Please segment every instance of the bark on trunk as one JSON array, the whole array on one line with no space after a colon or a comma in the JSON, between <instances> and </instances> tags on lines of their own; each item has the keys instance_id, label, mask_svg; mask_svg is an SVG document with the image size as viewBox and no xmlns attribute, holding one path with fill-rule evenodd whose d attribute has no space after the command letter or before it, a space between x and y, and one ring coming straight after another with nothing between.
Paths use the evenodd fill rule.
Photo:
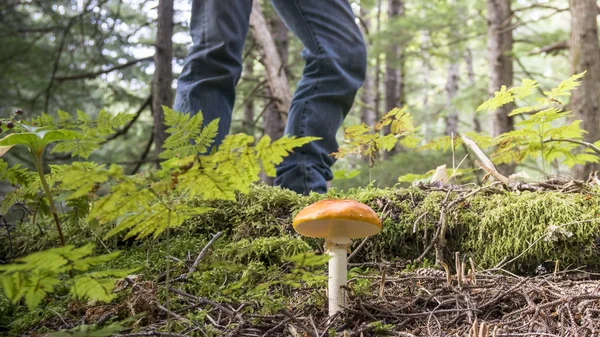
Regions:
<instances>
[{"instance_id":1,"label":"bark on trunk","mask_svg":"<svg viewBox=\"0 0 600 337\"><path fill-rule=\"evenodd\" d=\"M458 131L459 115L453 101L456 96L458 92L459 84L459 64L453 61L452 60L448 67L448 76L446 86L446 105L449 110L448 114L446 118L446 126L445 135L457 135Z\"/></svg>"},{"instance_id":2,"label":"bark on trunk","mask_svg":"<svg viewBox=\"0 0 600 337\"><path fill-rule=\"evenodd\" d=\"M376 71L374 72L368 72L363 85L361 89L360 98L363 104L360 109L360 118L361 122L369 126L373 126L375 124L374 97L373 93L374 79L376 75ZM361 7L360 11L362 19L364 25L366 30L370 31L370 26L371 22L368 16L369 14L367 10ZM369 40L369 46L372 46L370 38Z\"/></svg>"},{"instance_id":3,"label":"bark on trunk","mask_svg":"<svg viewBox=\"0 0 600 337\"><path fill-rule=\"evenodd\" d=\"M287 28L281 19L276 15L268 22L265 17L260 6L260 2L255 0L253 4L253 8L250 19L250 24L253 38L261 48L266 74L268 85L265 89L265 94L267 98L265 102L265 110L263 116L263 121L264 133L274 140L281 138L284 134L285 127L287 120L287 115L291 102L292 96L287 78L285 66L287 62L288 56L289 33ZM269 185L274 185L274 178L265 176L264 171L260 179Z\"/></svg>"},{"instance_id":4,"label":"bark on trunk","mask_svg":"<svg viewBox=\"0 0 600 337\"><path fill-rule=\"evenodd\" d=\"M154 137L155 151L157 155L162 151L162 146L167 136L165 132L166 128L164 124L164 112L162 106L171 106L173 98L172 83L172 58L173 50L172 46L173 24L173 15L174 9L173 4L173 0L159 0L157 10L158 14L157 21L157 36L155 46L155 69L152 86L153 96L152 102L154 122L153 137Z\"/></svg>"},{"instance_id":5,"label":"bark on trunk","mask_svg":"<svg viewBox=\"0 0 600 337\"><path fill-rule=\"evenodd\" d=\"M376 121L379 121L381 117L381 94L380 90L381 78L381 58L379 53L375 54L376 60L374 70L375 74L374 91L374 117ZM376 30L375 34L379 33L381 29L381 16L382 0L377 0L377 9Z\"/></svg>"},{"instance_id":6,"label":"bark on trunk","mask_svg":"<svg viewBox=\"0 0 600 337\"><path fill-rule=\"evenodd\" d=\"M397 45L393 45L386 54L385 79L385 109L384 113L386 113L397 107L401 106L403 98L402 57L401 48ZM394 20L403 14L404 8L402 0L390 0L388 14L390 20ZM388 152L383 152L383 158L386 159L388 158L398 151L396 147ZM385 135L390 133L389 127L385 127L383 131Z\"/></svg>"},{"instance_id":7,"label":"bark on trunk","mask_svg":"<svg viewBox=\"0 0 600 337\"><path fill-rule=\"evenodd\" d=\"M458 110L454 103L454 99L458 93L460 76L459 73L460 51L454 46L450 51L449 57L450 57L447 73L446 92L446 104L448 111L446 118L446 127L445 134L450 136L458 134L459 116ZM454 0L448 0L448 4L453 8L454 15L460 21L463 13L461 9ZM457 40L460 35L460 26L458 26L450 32L451 40Z\"/></svg>"},{"instance_id":8,"label":"bark on trunk","mask_svg":"<svg viewBox=\"0 0 600 337\"><path fill-rule=\"evenodd\" d=\"M476 83L474 71L472 50L471 47L467 47L465 53L465 61L467 70L467 74L470 86L473 88L476 88ZM473 126L475 131L479 133L482 132L482 127L478 117L478 113L474 112L473 117Z\"/></svg>"},{"instance_id":9,"label":"bark on trunk","mask_svg":"<svg viewBox=\"0 0 600 337\"><path fill-rule=\"evenodd\" d=\"M243 129L247 134L254 135L254 117L255 103L253 97L249 97L246 101L244 108L243 119L242 121L243 125ZM246 61L244 66L244 70L249 77L252 77L254 74L254 60L252 57L248 57L247 61Z\"/></svg>"},{"instance_id":10,"label":"bark on trunk","mask_svg":"<svg viewBox=\"0 0 600 337\"><path fill-rule=\"evenodd\" d=\"M431 75L430 74L431 70L430 57L428 50L430 46L430 32L424 29L421 33L421 40L420 44L422 59L421 57L422 66L423 98L423 110L425 117L426 123L423 123L423 133L427 139L431 139L433 136L434 123L432 119L433 114L430 108L430 92L431 86L430 79Z\"/></svg>"},{"instance_id":11,"label":"bark on trunk","mask_svg":"<svg viewBox=\"0 0 600 337\"><path fill-rule=\"evenodd\" d=\"M255 40L262 50L263 59L263 63L265 67L268 84L273 98L275 98L275 105L280 114L286 116L290 106L292 97L286 74L282 60L279 54L274 40L264 16L259 1L254 1L252 11L250 18L250 24L252 35ZM284 121L288 118L282 117Z\"/></svg>"},{"instance_id":12,"label":"bark on trunk","mask_svg":"<svg viewBox=\"0 0 600 337\"><path fill-rule=\"evenodd\" d=\"M286 68L288 57L289 33L287 28L283 21L276 15L269 20L269 26L275 45L276 52L281 61L280 71L284 74L286 74ZM270 136L273 140L280 138L284 135L287 111L280 111L276 104L270 104L265 112L263 122L265 133ZM273 95L274 90L270 86L265 89L266 95L268 97L278 98ZM271 98L267 98L267 105ZM288 88L288 94L292 94ZM285 81L288 83L286 77Z\"/></svg>"},{"instance_id":13,"label":"bark on trunk","mask_svg":"<svg viewBox=\"0 0 600 337\"><path fill-rule=\"evenodd\" d=\"M511 55L513 42L511 23L511 0L487 0L488 41L487 42L489 62L489 91L490 95L499 90L503 84L509 87L513 85L513 59ZM492 133L494 137L510 131L514 129L514 120L507 115L514 109L515 104L508 104L493 112L491 120L492 124ZM502 174L506 176L514 173L515 164L501 165L497 168Z\"/></svg>"},{"instance_id":14,"label":"bark on trunk","mask_svg":"<svg viewBox=\"0 0 600 337\"><path fill-rule=\"evenodd\" d=\"M587 71L580 86L571 93L570 108L578 119L582 120L582 126L587 132L584 137L585 141L593 143L600 140L600 47L598 39L597 10L596 0L570 0L571 22L571 33L569 45L572 70L573 74ZM591 171L600 169L600 165L590 163L582 166L578 166L573 169L573 175L578 179L585 179Z\"/></svg>"}]
</instances>

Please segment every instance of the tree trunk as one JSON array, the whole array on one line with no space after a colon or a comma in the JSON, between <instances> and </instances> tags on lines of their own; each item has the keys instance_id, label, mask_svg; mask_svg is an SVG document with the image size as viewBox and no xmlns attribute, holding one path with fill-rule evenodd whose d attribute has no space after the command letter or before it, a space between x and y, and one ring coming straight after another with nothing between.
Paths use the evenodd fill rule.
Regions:
<instances>
[{"instance_id":1,"label":"tree trunk","mask_svg":"<svg viewBox=\"0 0 600 337\"><path fill-rule=\"evenodd\" d=\"M270 86L265 89L267 103L264 103L269 105L264 114L263 125L264 126L265 134L269 135L273 140L281 138L284 134L286 119L286 115L288 111L280 111L276 104L268 104L271 102L271 98L278 99L272 95L273 91ZM270 30L271 31L277 54L281 61L280 71L286 74L286 68L288 57L289 33L285 23L275 14L269 21ZM288 94L292 93L288 88ZM286 77L285 81L288 83Z\"/></svg>"},{"instance_id":2,"label":"tree trunk","mask_svg":"<svg viewBox=\"0 0 600 337\"><path fill-rule=\"evenodd\" d=\"M376 60L374 70L375 74L374 91L374 117L376 121L379 121L381 117L381 96L380 92L381 76L381 58L379 53L375 54ZM380 31L381 27L381 16L382 0L377 0L377 7L376 32L377 35Z\"/></svg>"},{"instance_id":3,"label":"tree trunk","mask_svg":"<svg viewBox=\"0 0 600 337\"><path fill-rule=\"evenodd\" d=\"M593 143L600 139L600 47L598 39L598 27L596 19L597 13L596 0L570 0L571 22L571 33L569 45L570 49L570 57L573 74L587 71L582 80L582 84L571 93L570 108L578 119L582 120L582 126L587 132L584 136L585 141ZM578 166L573 169L573 175L578 179L585 179L591 171L600 169L600 165L590 163L583 166Z\"/></svg>"},{"instance_id":4,"label":"tree trunk","mask_svg":"<svg viewBox=\"0 0 600 337\"><path fill-rule=\"evenodd\" d=\"M289 109L292 97L286 73L286 65L288 57L289 33L287 28L281 19L276 14L268 23L265 18L261 8L260 1L255 0L253 4L253 8L250 20L250 25L252 29L252 35L262 50L262 62L265 67L268 85L264 90L267 98L265 101L265 110L263 114L263 121L264 133L274 140L281 138L284 134ZM274 185L274 178L266 176L263 171L260 179L269 185Z\"/></svg>"},{"instance_id":5,"label":"tree trunk","mask_svg":"<svg viewBox=\"0 0 600 337\"><path fill-rule=\"evenodd\" d=\"M457 135L458 133L459 114L453 102L458 92L459 84L459 64L452 59L448 67L448 76L446 86L446 105L449 110L446 119L446 127L445 134L450 136L453 135Z\"/></svg>"},{"instance_id":6,"label":"tree trunk","mask_svg":"<svg viewBox=\"0 0 600 337\"><path fill-rule=\"evenodd\" d=\"M278 52L277 47L264 16L261 8L260 1L254 1L252 11L250 18L250 24L252 35L255 40L262 50L262 60L265 67L268 84L272 96L275 100L274 104L279 112L285 116L289 110L292 97L286 74L281 57ZM284 123L288 118L283 117Z\"/></svg>"},{"instance_id":7,"label":"tree trunk","mask_svg":"<svg viewBox=\"0 0 600 337\"><path fill-rule=\"evenodd\" d=\"M420 48L422 57L421 58L423 90L423 111L425 115L425 123L423 123L423 133L426 139L432 139L433 135L434 123L432 119L433 115L430 106L430 92L431 88L430 75L431 71L430 56L428 50L430 46L430 34L428 30L423 30L421 33L421 37Z\"/></svg>"},{"instance_id":8,"label":"tree trunk","mask_svg":"<svg viewBox=\"0 0 600 337\"><path fill-rule=\"evenodd\" d=\"M385 109L384 114L401 105L403 88L402 69L402 57L401 48L397 45L392 45L386 54L385 80ZM404 10L402 0L390 0L389 3L388 14L390 22L402 15ZM398 151L396 147L391 150L391 151L382 153L385 160ZM383 129L384 134L390 134L389 126Z\"/></svg>"},{"instance_id":9,"label":"tree trunk","mask_svg":"<svg viewBox=\"0 0 600 337\"><path fill-rule=\"evenodd\" d=\"M360 122L372 127L376 123L374 109L374 96L373 94L374 78L376 75L376 68L374 72L368 72L365 79L363 86L361 89L360 97L362 104L360 111ZM370 32L370 20L368 17L369 13L365 8L361 7L360 11L363 23L366 30ZM370 38L368 38L369 47L372 47L372 42Z\"/></svg>"},{"instance_id":10,"label":"tree trunk","mask_svg":"<svg viewBox=\"0 0 600 337\"><path fill-rule=\"evenodd\" d=\"M513 85L513 59L511 55L513 42L511 23L511 0L487 0L488 41L487 42L489 62L489 93L493 96L494 92L499 90L503 84L509 87ZM491 119L492 125L492 135L495 137L499 135L510 131L514 129L514 123L513 118L507 115L516 107L511 103L504 106L494 111ZM499 165L498 170L506 176L514 173L515 164L510 164L506 165Z\"/></svg>"},{"instance_id":11,"label":"tree trunk","mask_svg":"<svg viewBox=\"0 0 600 337\"><path fill-rule=\"evenodd\" d=\"M172 46L173 24L173 15L174 9L173 4L173 0L159 0L157 9L158 13L157 24L157 36L155 46L155 54L154 58L155 64L155 70L153 78L152 91L152 102L154 122L153 134L155 147L155 151L157 155L162 151L162 146L167 136L165 132L166 128L164 124L164 112L162 106L170 107L173 99L172 80L172 58L173 50Z\"/></svg>"},{"instance_id":12,"label":"tree trunk","mask_svg":"<svg viewBox=\"0 0 600 337\"><path fill-rule=\"evenodd\" d=\"M471 47L467 47L465 53L465 61L467 70L467 74L469 82L471 88L476 88L476 83L473 62L473 58L472 51ZM478 114L474 111L473 118L473 127L476 132L481 133L482 129L481 122L479 121Z\"/></svg>"},{"instance_id":13,"label":"tree trunk","mask_svg":"<svg viewBox=\"0 0 600 337\"><path fill-rule=\"evenodd\" d=\"M246 134L254 135L254 114L255 106L253 97L248 97L243 108L244 110L242 124L243 122L243 129ZM249 77L252 77L254 74L254 60L252 57L248 57L247 61L246 61L244 66L244 70Z\"/></svg>"},{"instance_id":14,"label":"tree trunk","mask_svg":"<svg viewBox=\"0 0 600 337\"><path fill-rule=\"evenodd\" d=\"M459 75L459 62L461 58L459 52L458 47L454 47L450 49L448 70L446 86L446 106L448 110L446 117L446 127L445 134L449 136L456 135L458 134L459 117L459 113L454 103L454 99L458 93L460 76ZM461 8L457 6L456 2L453 0L448 0L448 4L452 8L457 20L461 20L462 14ZM457 27L451 30L450 34L451 40L457 40L460 36L460 27L458 24Z\"/></svg>"}]
</instances>

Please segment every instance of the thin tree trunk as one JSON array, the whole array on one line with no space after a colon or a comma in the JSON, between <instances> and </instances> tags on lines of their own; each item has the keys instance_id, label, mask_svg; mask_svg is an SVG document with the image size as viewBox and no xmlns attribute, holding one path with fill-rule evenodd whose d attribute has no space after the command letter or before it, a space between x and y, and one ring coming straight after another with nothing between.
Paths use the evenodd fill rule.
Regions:
<instances>
[{"instance_id":1,"label":"thin tree trunk","mask_svg":"<svg viewBox=\"0 0 600 337\"><path fill-rule=\"evenodd\" d=\"M381 77L381 58L378 52L375 56L376 60L374 70L375 74L374 91L374 117L376 121L379 121L381 117L381 95L380 91ZM381 16L382 0L377 0L377 9L376 30L376 34L380 32L381 26Z\"/></svg>"},{"instance_id":2,"label":"thin tree trunk","mask_svg":"<svg viewBox=\"0 0 600 337\"><path fill-rule=\"evenodd\" d=\"M255 0L253 4L253 8L250 20L250 24L252 29L252 35L262 49L263 63L265 67L268 85L265 89L266 101L265 111L263 115L263 121L264 133L274 140L281 138L284 134L289 109L292 97L287 78L286 71L286 65L288 57L289 33L287 28L281 19L276 15L267 22L262 11L261 6L259 1ZM269 185L274 185L274 178L266 176L263 171L260 179Z\"/></svg>"},{"instance_id":3,"label":"thin tree trunk","mask_svg":"<svg viewBox=\"0 0 600 337\"><path fill-rule=\"evenodd\" d=\"M284 22L275 14L269 21L269 26L275 45L276 51L281 61L281 70L285 75L285 71L288 58L289 32ZM281 138L284 134L287 111L279 111L276 104L270 104L271 98L267 98L266 104L270 105L265 112L263 123L265 134L269 135L273 140ZM271 97L273 92L273 90L270 86L265 89L267 97ZM291 93L288 88L288 93Z\"/></svg>"},{"instance_id":4,"label":"thin tree trunk","mask_svg":"<svg viewBox=\"0 0 600 337\"><path fill-rule=\"evenodd\" d=\"M360 122L372 127L375 123L374 102L373 89L375 72L368 72L363 85L361 89L360 98L363 104L360 109ZM360 11L363 23L366 29L370 31L370 20L368 17L369 13L365 8L361 7ZM372 47L371 39L369 39L369 47Z\"/></svg>"},{"instance_id":5,"label":"thin tree trunk","mask_svg":"<svg viewBox=\"0 0 600 337\"><path fill-rule=\"evenodd\" d=\"M401 105L403 85L402 80L402 59L401 50L398 45L393 45L386 55L385 78L385 113L386 113ZM403 2L400 0L390 0L388 13L390 21L394 20L403 14ZM386 159L388 158L398 151L396 147L388 152L383 152L383 158ZM389 126L383 129L384 134L390 134Z\"/></svg>"},{"instance_id":6,"label":"thin tree trunk","mask_svg":"<svg viewBox=\"0 0 600 337\"><path fill-rule=\"evenodd\" d=\"M254 1L252 11L250 18L250 24L252 35L256 42L261 47L263 56L262 60L265 67L268 84L272 96L275 100L274 104L280 113L286 116L290 106L292 97L286 74L282 60L279 54L274 40L264 16L261 8L260 1ZM283 116L284 124L287 118Z\"/></svg>"},{"instance_id":7,"label":"thin tree trunk","mask_svg":"<svg viewBox=\"0 0 600 337\"><path fill-rule=\"evenodd\" d=\"M376 78L378 72L376 67L373 72L367 72L366 77L360 92L360 98L362 105L360 108L360 122L371 127L376 124L375 113L375 98L373 94L374 88L375 76ZM367 38L368 48L373 46L371 37L367 35L371 33L371 24L369 16L369 11L361 5L360 14L364 29L363 33ZM362 160L368 163L370 159L369 156L363 156Z\"/></svg>"},{"instance_id":8,"label":"thin tree trunk","mask_svg":"<svg viewBox=\"0 0 600 337\"><path fill-rule=\"evenodd\" d=\"M159 0L157 9L158 13L157 24L157 36L155 46L155 70L153 78L152 91L152 102L154 122L153 137L154 137L155 151L157 155L162 151L162 146L167 136L165 132L166 128L164 124L164 112L162 106L171 106L173 98L172 83L172 58L173 50L172 46L173 24L173 12L174 14L173 0Z\"/></svg>"},{"instance_id":9,"label":"thin tree trunk","mask_svg":"<svg viewBox=\"0 0 600 337\"><path fill-rule=\"evenodd\" d=\"M243 129L247 134L254 135L254 117L255 103L253 97L248 97L244 106L243 121ZM244 70L249 77L252 77L254 73L254 60L252 57L248 57L247 61L246 61L244 66Z\"/></svg>"},{"instance_id":10,"label":"thin tree trunk","mask_svg":"<svg viewBox=\"0 0 600 337\"><path fill-rule=\"evenodd\" d=\"M456 46L450 50L449 58L450 58L447 72L446 93L446 106L449 110L446 117L446 127L445 134L450 136L457 135L459 122L459 113L454 103L454 99L458 93L460 76L459 75L459 65L460 57L458 48ZM458 20L460 20L462 15L461 8L458 8L456 2L453 0L448 0L448 4L454 9L453 11ZM451 40L457 40L460 35L460 27L458 24L457 27L450 32Z\"/></svg>"},{"instance_id":11,"label":"thin tree trunk","mask_svg":"<svg viewBox=\"0 0 600 337\"><path fill-rule=\"evenodd\" d=\"M597 10L596 0L570 0L571 22L571 33L569 45L572 70L573 74L587 71L583 78L580 86L571 93L570 108L578 119L582 120L582 126L587 132L584 136L585 141L593 143L600 140L600 47L598 39ZM582 166L578 166L573 169L573 175L578 179L585 179L590 172L600 170L600 165L590 163Z\"/></svg>"},{"instance_id":12,"label":"thin tree trunk","mask_svg":"<svg viewBox=\"0 0 600 337\"><path fill-rule=\"evenodd\" d=\"M430 117L432 114L430 107L430 88L431 90L430 75L431 68L430 61L430 56L428 51L430 39L429 31L423 30L421 33L421 41L420 45L421 51L422 74L423 76L422 80L424 89L423 90L423 111L425 115L425 123L423 123L423 133L427 139L431 139L433 135L433 121Z\"/></svg>"},{"instance_id":13,"label":"thin tree trunk","mask_svg":"<svg viewBox=\"0 0 600 337\"><path fill-rule=\"evenodd\" d=\"M446 86L446 105L449 110L448 114L446 118L446 126L445 135L457 135L458 131L459 115L457 109L454 104L453 101L456 96L458 92L459 86L459 64L452 59L448 67L448 76Z\"/></svg>"},{"instance_id":14,"label":"thin tree trunk","mask_svg":"<svg viewBox=\"0 0 600 337\"><path fill-rule=\"evenodd\" d=\"M512 30L510 29L512 13L511 10L511 0L487 0L488 41L487 42L489 62L489 92L491 96L496 91L500 90L502 85L509 87L513 85L513 59L511 55L513 44ZM493 132L492 133L494 137L510 131L514 129L514 123L513 118L508 115L516 106L512 103L504 106L494 111L491 119ZM508 164L506 165L499 165L498 169L502 174L506 176L514 173L515 164Z\"/></svg>"},{"instance_id":15,"label":"thin tree trunk","mask_svg":"<svg viewBox=\"0 0 600 337\"><path fill-rule=\"evenodd\" d=\"M469 82L471 88L476 88L476 83L473 62L473 58L472 51L471 47L467 46L465 53L465 61L467 70L467 74ZM481 123L476 112L474 112L473 117L473 127L476 132L481 133L482 129Z\"/></svg>"}]
</instances>

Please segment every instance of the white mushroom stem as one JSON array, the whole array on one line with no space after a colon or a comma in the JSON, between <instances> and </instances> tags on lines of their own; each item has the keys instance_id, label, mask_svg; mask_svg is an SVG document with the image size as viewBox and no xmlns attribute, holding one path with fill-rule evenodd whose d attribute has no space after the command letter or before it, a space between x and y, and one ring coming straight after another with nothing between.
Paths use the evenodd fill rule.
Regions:
<instances>
[{"instance_id":1,"label":"white mushroom stem","mask_svg":"<svg viewBox=\"0 0 600 337\"><path fill-rule=\"evenodd\" d=\"M327 242L328 246L328 253L331 257L328 263L329 272L328 283L328 294L329 316L332 316L342 309L340 307L346 304L343 290L341 287L347 285L347 251L348 245L342 244L338 244L331 242Z\"/></svg>"}]
</instances>

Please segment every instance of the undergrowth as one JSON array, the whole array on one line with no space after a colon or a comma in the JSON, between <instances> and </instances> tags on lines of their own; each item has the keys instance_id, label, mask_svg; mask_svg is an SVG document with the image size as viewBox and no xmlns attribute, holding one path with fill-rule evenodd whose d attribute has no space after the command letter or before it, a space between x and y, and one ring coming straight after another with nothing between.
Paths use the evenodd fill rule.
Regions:
<instances>
[{"instance_id":1,"label":"undergrowth","mask_svg":"<svg viewBox=\"0 0 600 337\"><path fill-rule=\"evenodd\" d=\"M444 206L460 197L456 190L430 186L378 189L372 181L367 187L302 196L283 189L257 185L261 171L271 177L286 155L316 139L311 137L271 139L266 137L257 140L246 134L228 135L218 149L211 148L218 120L204 125L201 112L192 117L165 108L165 122L171 135L165 142L161 168L132 175L125 173L122 166L80 161L70 164L44 166L43 154L47 148L85 159L130 120L130 115L101 113L96 121L79 112L74 116L62 111L55 117L45 114L36 119L15 121L15 128L0 141L0 156L16 145L27 148L35 164L35 171L0 160L0 176L13 187L0 204L0 214L21 210L23 219L5 226L10 236L2 237L0 255L7 263L0 266L0 331L12 336L28 331L42 332L66 325L65 318L85 329L86 319L98 318L110 311L117 313L109 324L146 312L146 316L135 324L150 324L160 308L157 303L169 304L175 290L223 303L249 303L244 312L270 315L289 307L324 314L327 255L322 240L301 237L292 229L292 217L305 206L324 198L353 199L371 206L384 222L381 233L368 239L350 262L403 262L408 270L432 265L423 253L430 248L443 213L448 224L443 255L449 262L457 251L472 258L479 268L489 268L506 259L514 262L505 268L527 273L543 263L559 261L563 266L574 265L599 270L600 201L595 190L575 193L549 192L510 192L492 188L458 201L458 206L445 211ZM556 106L556 100L578 86L579 73L548 92L536 105L518 108L512 114L529 114L514 131L494 139L482 134L466 134L483 148L494 148L491 158L498 163L520 163L526 160L560 161L567 166L598 161L593 145L581 141L584 133L578 121L562 126L556 122L570 115ZM338 158L353 155L366 156L372 168L381 152L397 147L446 151L460 142L449 137L423 143L406 107L393 109L374 126L360 125L346 128L346 141L334 155ZM479 108L489 110L531 95L538 84L527 80L520 86L502 90ZM125 277L137 277L145 282L147 288L114 290ZM460 175L462 180L471 178L472 170L453 168L448 175ZM350 284L357 292L368 291L367 281L352 280ZM430 173L400 177L399 182L427 179ZM371 272L370 268L351 268L350 276ZM187 319L203 321L209 317L200 311ZM210 243L210 252L200 259L195 257ZM177 321L170 326L175 332L183 328ZM350 250L358 249L361 240L355 240ZM388 125L391 133L380 133ZM104 334L117 329L109 326ZM222 236L211 242L217 232ZM575 154L577 146L585 149Z\"/></svg>"}]
</instances>

